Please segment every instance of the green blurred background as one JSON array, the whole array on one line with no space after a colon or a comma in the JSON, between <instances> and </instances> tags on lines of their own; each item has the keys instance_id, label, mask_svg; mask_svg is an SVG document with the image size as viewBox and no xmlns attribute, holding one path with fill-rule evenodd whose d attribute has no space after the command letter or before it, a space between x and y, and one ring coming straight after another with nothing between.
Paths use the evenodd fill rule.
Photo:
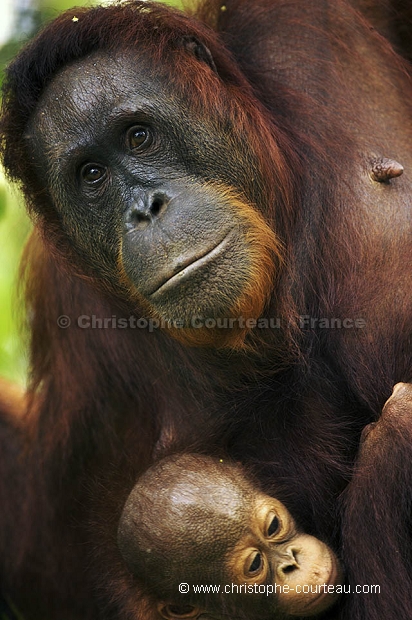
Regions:
<instances>
[{"instance_id":1,"label":"green blurred background","mask_svg":"<svg viewBox=\"0 0 412 620\"><path fill-rule=\"evenodd\" d=\"M30 231L30 224L24 210L24 206L17 189L9 184L0 170L0 375L18 382L24 384L27 370L27 359L25 342L21 336L20 326L22 311L22 304L18 296L16 287L19 261L24 244ZM5 66L13 57L21 46L34 35L43 24L74 5L91 5L98 2L81 2L74 0L0 0L0 66L2 75ZM180 0L166 0L167 4L181 6Z\"/></svg>"}]
</instances>

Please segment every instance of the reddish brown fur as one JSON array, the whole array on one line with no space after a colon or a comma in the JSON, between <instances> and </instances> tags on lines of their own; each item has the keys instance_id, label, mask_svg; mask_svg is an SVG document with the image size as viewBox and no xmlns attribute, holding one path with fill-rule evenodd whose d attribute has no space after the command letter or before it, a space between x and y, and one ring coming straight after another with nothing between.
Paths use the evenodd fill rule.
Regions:
<instances>
[{"instance_id":1,"label":"reddish brown fur","mask_svg":"<svg viewBox=\"0 0 412 620\"><path fill-rule=\"evenodd\" d=\"M37 229L28 247L26 261L27 300L31 334L31 381L23 435L2 417L0 464L0 582L28 620L95 618L160 620L155 607L125 568L116 545L116 528L123 504L138 475L147 468L171 436L175 449L230 455L252 469L267 493L277 493L303 528L340 550L342 509L337 498L349 483L362 428L377 417L395 382L411 380L412 342L410 207L411 184L406 173L389 186L373 186L368 174L370 157L383 154L411 167L410 68L393 50L388 41L370 30L368 20L342 0L309 3L305 0L228 0L221 12L221 2L211 0L198 10L199 18L216 29L161 6L142 3L138 20L131 4L95 9L80 9L61 16L12 65L5 88L1 151L10 177L21 182ZM259 156L261 183L255 183L252 174L242 181L282 249L282 264L275 265L275 286L268 304L265 291L249 310L281 318L281 329L249 333L244 349L189 349L164 333L141 330L79 329L74 318L84 315L128 317L136 309L123 282L112 284L96 277L76 254L27 153L25 130L41 92L56 69L99 48L133 50L172 76L178 90L196 88L198 118L206 118L210 108L233 102L231 122ZM379 606L349 598L326 616L328 620L381 620L380 610L385 609L385 620L397 620L405 614L410 595L408 578L403 571L390 593L382 592ZM189 57L176 68L170 49L185 35L197 37L210 49L224 88L206 88L199 67ZM386 579L381 563L369 568L376 542L359 534L355 525L344 531L345 556L353 563L356 580ZM298 316L365 318L368 329L359 332L299 328ZM397 549L400 543L388 524L380 533L388 547ZM68 314L74 322L66 331L57 327L57 317ZM403 496L399 481L391 490ZM256 259L258 275L267 273ZM366 507L361 496L359 514Z\"/></svg>"},{"instance_id":2,"label":"reddish brown fur","mask_svg":"<svg viewBox=\"0 0 412 620\"><path fill-rule=\"evenodd\" d=\"M353 612L356 617L385 617L392 614L394 608L398 610L399 617L407 618L411 615L410 598L399 596L398 585L400 581L408 592L412 591L411 563L412 553L411 545L412 503L412 384L399 384L398 389L388 401L378 422L366 430L353 480L345 496L345 516L344 527L346 560L353 583L359 582L362 571L357 540L361 537L370 548L376 545L376 550L368 557L370 584L380 585L380 591L384 591L383 597L377 593L372 593L367 597L355 597L353 601ZM384 544L375 544L381 539ZM385 535L389 530L391 537Z\"/></svg>"}]
</instances>

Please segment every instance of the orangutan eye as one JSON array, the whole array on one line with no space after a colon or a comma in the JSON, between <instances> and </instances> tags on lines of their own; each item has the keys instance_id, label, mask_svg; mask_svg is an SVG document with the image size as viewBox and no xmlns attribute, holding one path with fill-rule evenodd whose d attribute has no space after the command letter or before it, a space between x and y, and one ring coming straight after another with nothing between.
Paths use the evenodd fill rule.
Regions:
<instances>
[{"instance_id":1,"label":"orangutan eye","mask_svg":"<svg viewBox=\"0 0 412 620\"><path fill-rule=\"evenodd\" d=\"M272 519L271 519L268 527L267 536L270 537L276 534L279 530L280 526L280 522L277 516L275 514Z\"/></svg>"},{"instance_id":2,"label":"orangutan eye","mask_svg":"<svg viewBox=\"0 0 412 620\"><path fill-rule=\"evenodd\" d=\"M176 605L170 604L162 606L159 610L162 616L168 620L174 620L190 618L195 618L199 613L199 609L191 605Z\"/></svg>"},{"instance_id":3,"label":"orangutan eye","mask_svg":"<svg viewBox=\"0 0 412 620\"><path fill-rule=\"evenodd\" d=\"M257 552L256 552L251 562L247 571L248 575L252 576L256 575L261 572L261 571L263 567L263 559L261 553Z\"/></svg>"},{"instance_id":4,"label":"orangutan eye","mask_svg":"<svg viewBox=\"0 0 412 620\"><path fill-rule=\"evenodd\" d=\"M98 184L103 181L107 174L106 168L98 164L93 163L89 163L84 165L81 169L81 177L84 182L89 185L94 185Z\"/></svg>"},{"instance_id":5,"label":"orangutan eye","mask_svg":"<svg viewBox=\"0 0 412 620\"><path fill-rule=\"evenodd\" d=\"M142 149L144 147L148 147L152 142L152 135L148 127L138 125L130 128L127 133L127 141L128 147L132 150Z\"/></svg>"}]
</instances>

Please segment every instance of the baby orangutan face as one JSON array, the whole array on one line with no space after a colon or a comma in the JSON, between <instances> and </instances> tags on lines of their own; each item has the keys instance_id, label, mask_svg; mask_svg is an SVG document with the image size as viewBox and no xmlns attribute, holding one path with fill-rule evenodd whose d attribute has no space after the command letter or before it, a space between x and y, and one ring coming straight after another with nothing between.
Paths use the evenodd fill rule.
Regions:
<instances>
[{"instance_id":1,"label":"baby orangutan face","mask_svg":"<svg viewBox=\"0 0 412 620\"><path fill-rule=\"evenodd\" d=\"M278 500L261 493L245 475L240 466L200 455L186 455L166 457L154 465L138 480L125 505L118 529L119 548L130 569L151 596L156 598L160 616L169 620L184 618L223 620L232 617L256 620L314 616L323 612L337 600L336 586L341 584L342 574L338 559L327 545L314 537L300 532L286 507Z\"/></svg>"},{"instance_id":2,"label":"baby orangutan face","mask_svg":"<svg viewBox=\"0 0 412 620\"><path fill-rule=\"evenodd\" d=\"M341 575L340 567L335 556L328 546L314 537L299 532L292 517L283 504L279 501L263 494L256 494L250 508L247 528L237 544L226 559L227 573L236 584L246 583L248 593L255 584L266 588L252 588L260 592L270 593L268 605L275 612L276 608L291 616L312 616L324 611L337 599L328 593L328 585L338 585Z\"/></svg>"}]
</instances>

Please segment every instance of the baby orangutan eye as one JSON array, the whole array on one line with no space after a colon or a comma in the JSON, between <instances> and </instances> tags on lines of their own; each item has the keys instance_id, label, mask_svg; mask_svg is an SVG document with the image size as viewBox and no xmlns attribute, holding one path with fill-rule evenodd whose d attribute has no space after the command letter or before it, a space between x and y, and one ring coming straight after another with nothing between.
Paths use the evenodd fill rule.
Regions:
<instances>
[{"instance_id":1,"label":"baby orangutan eye","mask_svg":"<svg viewBox=\"0 0 412 620\"><path fill-rule=\"evenodd\" d=\"M199 615L200 611L197 607L190 605L181 605L170 604L159 607L160 614L168 620L175 620L191 618L195 618Z\"/></svg>"},{"instance_id":2,"label":"baby orangutan eye","mask_svg":"<svg viewBox=\"0 0 412 620\"><path fill-rule=\"evenodd\" d=\"M258 551L256 551L248 558L246 566L246 575L252 577L256 576L260 574L264 566L262 554Z\"/></svg>"},{"instance_id":3,"label":"baby orangutan eye","mask_svg":"<svg viewBox=\"0 0 412 620\"><path fill-rule=\"evenodd\" d=\"M278 517L272 513L270 513L269 520L269 525L267 531L267 537L271 537L278 533L280 528L280 521Z\"/></svg>"}]
</instances>

